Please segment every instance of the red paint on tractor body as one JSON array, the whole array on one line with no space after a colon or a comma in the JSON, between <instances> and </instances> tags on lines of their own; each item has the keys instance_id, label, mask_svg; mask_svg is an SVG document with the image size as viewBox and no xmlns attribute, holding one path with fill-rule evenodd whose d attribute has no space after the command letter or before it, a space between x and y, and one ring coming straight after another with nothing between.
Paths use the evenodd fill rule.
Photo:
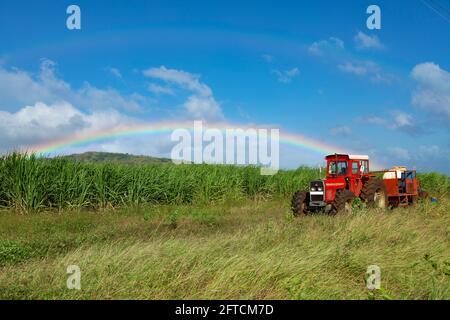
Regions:
<instances>
[{"instance_id":1,"label":"red paint on tractor body","mask_svg":"<svg viewBox=\"0 0 450 320\"><path fill-rule=\"evenodd\" d=\"M346 189L351 190L358 198L359 196L364 182L370 178L369 167L369 162L368 158L363 158L359 159L355 158L350 159L349 155L336 154L334 155L330 155L324 158L327 162L325 184L325 202L330 203L334 201L337 190Z\"/></svg>"}]
</instances>

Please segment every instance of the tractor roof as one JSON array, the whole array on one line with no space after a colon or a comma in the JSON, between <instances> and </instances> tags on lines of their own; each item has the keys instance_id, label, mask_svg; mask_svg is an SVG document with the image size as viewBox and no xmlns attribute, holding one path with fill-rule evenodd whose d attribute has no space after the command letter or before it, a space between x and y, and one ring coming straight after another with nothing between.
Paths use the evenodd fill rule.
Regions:
<instances>
[{"instance_id":1,"label":"tractor roof","mask_svg":"<svg viewBox=\"0 0 450 320\"><path fill-rule=\"evenodd\" d=\"M338 154L334 154L326 156L326 159L331 159L337 156L339 158L353 159L360 160L369 160L369 156L367 155L356 155Z\"/></svg>"},{"instance_id":2,"label":"tractor roof","mask_svg":"<svg viewBox=\"0 0 450 320\"><path fill-rule=\"evenodd\" d=\"M349 159L367 160L369 160L369 156L367 155L349 155Z\"/></svg>"}]
</instances>

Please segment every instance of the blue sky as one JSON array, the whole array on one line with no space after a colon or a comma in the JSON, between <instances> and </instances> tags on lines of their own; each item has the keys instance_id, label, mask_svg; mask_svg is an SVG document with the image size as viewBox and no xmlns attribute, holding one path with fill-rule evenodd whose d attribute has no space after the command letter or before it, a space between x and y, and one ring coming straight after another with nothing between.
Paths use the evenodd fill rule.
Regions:
<instances>
[{"instance_id":1,"label":"blue sky","mask_svg":"<svg viewBox=\"0 0 450 320\"><path fill-rule=\"evenodd\" d=\"M47 141L84 130L93 130L140 121L201 118L226 120L231 123L271 125L366 155L388 166L402 164L424 171L440 170L450 174L450 0L360 1L36 1L30 2L2 0L0 6L0 129L3 133L1 152ZM161 139L138 137L64 151L78 152L90 149L167 156L169 146ZM302 164L315 165L321 162L324 155L308 150L284 146L280 154L282 166L291 168ZM82 30L68 30L66 9L71 3L81 7ZM366 9L371 3L381 7L382 30L368 30Z\"/></svg>"}]
</instances>

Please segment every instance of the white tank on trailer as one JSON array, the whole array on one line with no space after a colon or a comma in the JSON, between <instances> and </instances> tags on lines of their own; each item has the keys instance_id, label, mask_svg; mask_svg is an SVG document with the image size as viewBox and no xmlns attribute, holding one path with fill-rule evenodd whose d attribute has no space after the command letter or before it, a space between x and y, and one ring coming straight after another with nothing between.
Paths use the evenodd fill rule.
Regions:
<instances>
[{"instance_id":1,"label":"white tank on trailer","mask_svg":"<svg viewBox=\"0 0 450 320\"><path fill-rule=\"evenodd\" d=\"M401 179L402 173L406 171L406 167L404 166L396 166L394 167L393 167L383 174L383 179Z\"/></svg>"}]
</instances>

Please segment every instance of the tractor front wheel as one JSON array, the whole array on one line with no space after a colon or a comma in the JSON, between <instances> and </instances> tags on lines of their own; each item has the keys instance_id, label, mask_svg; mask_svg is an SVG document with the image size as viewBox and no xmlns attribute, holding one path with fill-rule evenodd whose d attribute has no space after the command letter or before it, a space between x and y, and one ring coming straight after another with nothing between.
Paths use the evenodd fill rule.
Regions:
<instances>
[{"instance_id":1,"label":"tractor front wheel","mask_svg":"<svg viewBox=\"0 0 450 320\"><path fill-rule=\"evenodd\" d=\"M332 214L343 213L347 214L351 214L352 213L352 209L354 198L355 200L355 195L352 191L348 190L340 190L336 192L335 198L332 204L332 208L330 212Z\"/></svg>"},{"instance_id":2,"label":"tractor front wheel","mask_svg":"<svg viewBox=\"0 0 450 320\"><path fill-rule=\"evenodd\" d=\"M309 192L301 191L297 191L293 196L291 204L291 206L294 216L299 216L306 215L308 212L309 198Z\"/></svg>"}]
</instances>

